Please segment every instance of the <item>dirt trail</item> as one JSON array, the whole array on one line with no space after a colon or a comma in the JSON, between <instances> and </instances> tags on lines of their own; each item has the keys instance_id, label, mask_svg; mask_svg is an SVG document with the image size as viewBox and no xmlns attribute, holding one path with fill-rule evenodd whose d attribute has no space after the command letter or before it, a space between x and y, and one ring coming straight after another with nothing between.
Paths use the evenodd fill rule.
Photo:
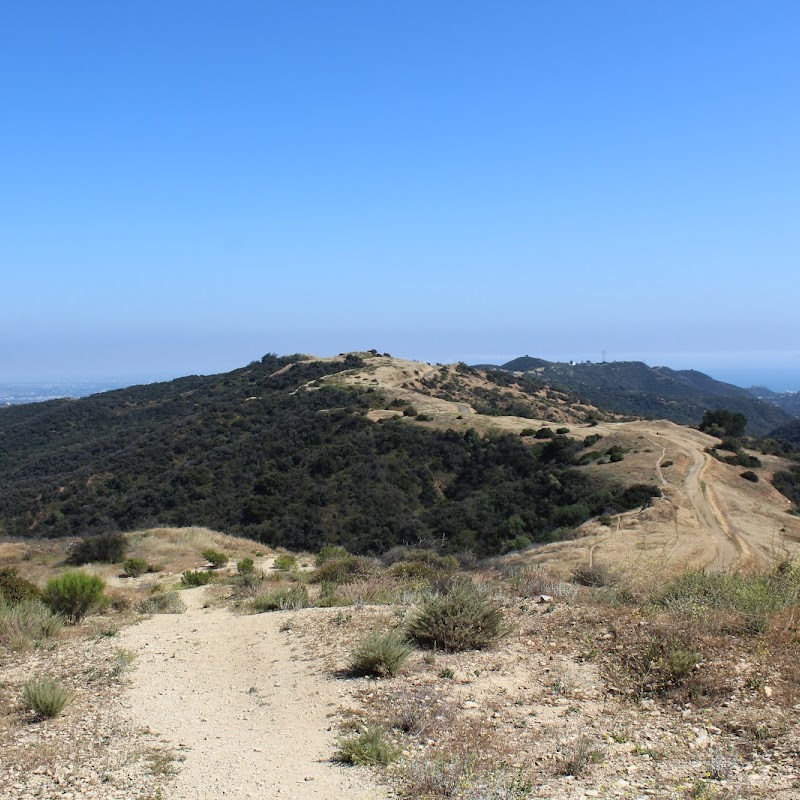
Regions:
<instances>
[{"instance_id":1,"label":"dirt trail","mask_svg":"<svg viewBox=\"0 0 800 800\"><path fill-rule=\"evenodd\" d=\"M664 426L662 422L662 430L658 431L659 443L645 435L648 441L662 449L662 454L656 464L656 470L663 487L668 485L660 466L666 454L665 442L689 456L692 460L691 466L683 482L683 489L699 526L708 535L712 537L716 550L715 564L721 568L742 566L753 559L752 549L720 510L718 503L705 478L706 473L712 465L712 459L697 440L697 434L689 429L674 425ZM641 422L635 424L637 428L644 426Z\"/></svg>"},{"instance_id":2,"label":"dirt trail","mask_svg":"<svg viewBox=\"0 0 800 800\"><path fill-rule=\"evenodd\" d=\"M376 800L386 795L361 771L332 763L336 734L331 717L341 703L343 690L317 667L303 659L300 643L294 647L292 630L283 630L294 611L236 617L222 608L202 608L204 588L181 592L189 610L181 615L157 615L124 631L119 644L140 654L123 702L134 723L157 732L178 753L177 775L164 793L172 800L219 800L223 798L279 798L283 800L329 800L333 798Z\"/></svg>"}]
</instances>

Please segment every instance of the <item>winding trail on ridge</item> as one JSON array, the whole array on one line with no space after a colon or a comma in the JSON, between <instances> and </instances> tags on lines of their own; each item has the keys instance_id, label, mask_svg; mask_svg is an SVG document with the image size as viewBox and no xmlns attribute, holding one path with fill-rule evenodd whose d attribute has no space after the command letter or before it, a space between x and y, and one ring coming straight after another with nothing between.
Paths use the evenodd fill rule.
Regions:
<instances>
[{"instance_id":1,"label":"winding trail on ridge","mask_svg":"<svg viewBox=\"0 0 800 800\"><path fill-rule=\"evenodd\" d=\"M150 728L175 750L180 762L175 764L177 774L164 791L171 800L210 800L254 798L279 798L283 800L378 799L386 796L366 772L331 762L336 740L335 723L330 719L342 702L343 688L302 656L300 643L295 644L286 623L295 611L238 616L223 608L203 608L204 587L180 592L188 607L185 614L158 614L122 632L120 644L140 654L122 704L135 725Z\"/></svg>"},{"instance_id":2,"label":"winding trail on ridge","mask_svg":"<svg viewBox=\"0 0 800 800\"><path fill-rule=\"evenodd\" d=\"M721 511L713 494L704 476L711 465L712 458L692 437L692 433L676 425L674 430L662 430L657 433L660 440L666 440L674 447L682 451L692 458L692 464L683 482L683 488L699 525L714 541L717 554L714 564L720 568L739 567L754 560L753 550ZM644 437L663 451L654 466L663 487L668 485L661 470L661 464L666 454L666 447L648 436Z\"/></svg>"}]
</instances>

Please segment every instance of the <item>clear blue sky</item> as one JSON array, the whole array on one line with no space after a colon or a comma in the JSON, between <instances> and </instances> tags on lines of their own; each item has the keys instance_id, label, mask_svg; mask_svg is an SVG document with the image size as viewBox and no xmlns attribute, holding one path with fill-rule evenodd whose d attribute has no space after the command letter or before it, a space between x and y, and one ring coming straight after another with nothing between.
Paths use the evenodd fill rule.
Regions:
<instances>
[{"instance_id":1,"label":"clear blue sky","mask_svg":"<svg viewBox=\"0 0 800 800\"><path fill-rule=\"evenodd\" d=\"M800 378L800 2L424 1L286 0L282 2L131 0L5 0L0 9L0 379L178 375L235 368L270 351L327 354L370 347L428 360L497 361L524 354L565 358L632 358L759 379L759 369Z\"/></svg>"}]
</instances>

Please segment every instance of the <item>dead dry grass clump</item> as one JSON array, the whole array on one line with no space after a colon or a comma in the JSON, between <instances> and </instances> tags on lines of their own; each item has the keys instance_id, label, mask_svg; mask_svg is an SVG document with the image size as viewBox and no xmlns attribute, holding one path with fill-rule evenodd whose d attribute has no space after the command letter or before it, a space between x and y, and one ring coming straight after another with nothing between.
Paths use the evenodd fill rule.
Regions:
<instances>
[{"instance_id":1,"label":"dead dry grass clump","mask_svg":"<svg viewBox=\"0 0 800 800\"><path fill-rule=\"evenodd\" d=\"M394 602L399 588L398 582L384 575L375 575L368 578L339 585L335 590L335 594L341 600L340 605L367 604L386 604Z\"/></svg>"},{"instance_id":2,"label":"dead dry grass clump","mask_svg":"<svg viewBox=\"0 0 800 800\"><path fill-rule=\"evenodd\" d=\"M153 593L151 596L140 601L137 606L137 611L142 614L180 614L185 612L187 608L185 603L182 599L177 591L172 590L168 592L161 592Z\"/></svg>"},{"instance_id":3,"label":"dead dry grass clump","mask_svg":"<svg viewBox=\"0 0 800 800\"><path fill-rule=\"evenodd\" d=\"M578 589L574 583L562 580L559 576L539 565L525 566L515 565L507 570L506 574L510 587L519 595L524 598L532 598L543 595L569 601L573 600L577 597Z\"/></svg>"},{"instance_id":4,"label":"dead dry grass clump","mask_svg":"<svg viewBox=\"0 0 800 800\"><path fill-rule=\"evenodd\" d=\"M310 603L308 591L305 585L298 584L293 586L279 588L258 595L249 601L248 608L253 613L260 613L273 611L296 610L308 607Z\"/></svg>"},{"instance_id":5,"label":"dead dry grass clump","mask_svg":"<svg viewBox=\"0 0 800 800\"><path fill-rule=\"evenodd\" d=\"M736 693L780 695L783 703L796 703L800 689L800 641L797 634L799 617L797 601L800 584L800 572L796 565L785 565L777 569L758 573L705 573L701 571L690 571L653 590L644 598L639 597L614 614L613 603L608 603L607 612L614 621L614 643L610 653L611 668L608 677L613 685L625 687L632 696L657 695L681 702L698 698L717 699L730 697Z\"/></svg>"},{"instance_id":6,"label":"dead dry grass clump","mask_svg":"<svg viewBox=\"0 0 800 800\"><path fill-rule=\"evenodd\" d=\"M10 605L0 598L0 645L12 651L26 650L43 642L58 637L64 625L64 617L53 612L40 600L26 600L14 605Z\"/></svg>"},{"instance_id":7,"label":"dead dry grass clump","mask_svg":"<svg viewBox=\"0 0 800 800\"><path fill-rule=\"evenodd\" d=\"M450 727L441 726L430 732L430 739L436 738L436 744L411 755L401 770L401 796L405 798L424 798L430 800L519 800L529 796L533 787L524 764L519 764L520 755L513 742L503 741L484 721L462 718L450 723Z\"/></svg>"},{"instance_id":8,"label":"dead dry grass clump","mask_svg":"<svg viewBox=\"0 0 800 800\"><path fill-rule=\"evenodd\" d=\"M384 697L383 704L387 710L386 722L389 727L421 739L429 739L439 730L451 730L458 713L458 709L453 701L446 693L436 690L436 686L406 686Z\"/></svg>"}]
</instances>

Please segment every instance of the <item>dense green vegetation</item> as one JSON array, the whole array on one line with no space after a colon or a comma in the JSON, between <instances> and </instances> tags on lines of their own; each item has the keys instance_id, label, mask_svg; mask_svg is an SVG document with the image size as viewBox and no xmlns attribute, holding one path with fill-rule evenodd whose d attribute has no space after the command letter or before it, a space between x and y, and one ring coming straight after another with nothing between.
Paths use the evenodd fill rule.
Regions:
<instances>
[{"instance_id":1,"label":"dense green vegetation","mask_svg":"<svg viewBox=\"0 0 800 800\"><path fill-rule=\"evenodd\" d=\"M785 443L793 445L800 445L800 419L780 427L770 432L770 438Z\"/></svg>"},{"instance_id":2,"label":"dense green vegetation","mask_svg":"<svg viewBox=\"0 0 800 800\"><path fill-rule=\"evenodd\" d=\"M681 424L698 425L706 410L723 407L744 414L748 420L748 432L755 435L764 435L774 428L790 421L791 417L784 411L753 396L749 390L716 380L703 373L692 370L677 371L664 367L651 367L641 362L619 362L570 364L550 362L530 357L522 357L509 362L497 369L516 371L536 370L535 379L551 386L566 389L578 394L587 402L614 413L649 418L665 418Z\"/></svg>"},{"instance_id":3,"label":"dense green vegetation","mask_svg":"<svg viewBox=\"0 0 800 800\"><path fill-rule=\"evenodd\" d=\"M6 533L27 536L83 535L153 526L199 524L241 534L275 546L314 550L326 543L346 545L352 552L375 553L399 544L432 541L450 551L470 550L483 556L557 538L592 515L626 509L645 501L659 490L652 487L625 489L597 483L573 466L584 446L561 434L532 447L511 434L483 438L474 431L432 431L407 420L368 421L366 411L385 401L374 391L318 383L319 377L361 365L357 356L326 364L270 355L248 367L218 376L194 377L106 393L83 399L14 407L0 411L0 519Z\"/></svg>"},{"instance_id":4,"label":"dense green vegetation","mask_svg":"<svg viewBox=\"0 0 800 800\"><path fill-rule=\"evenodd\" d=\"M705 412L699 426L700 430L715 436L721 437L725 436L734 438L744 436L747 424L747 420L744 414L730 411L726 409L718 409L712 411L710 410Z\"/></svg>"}]
</instances>

